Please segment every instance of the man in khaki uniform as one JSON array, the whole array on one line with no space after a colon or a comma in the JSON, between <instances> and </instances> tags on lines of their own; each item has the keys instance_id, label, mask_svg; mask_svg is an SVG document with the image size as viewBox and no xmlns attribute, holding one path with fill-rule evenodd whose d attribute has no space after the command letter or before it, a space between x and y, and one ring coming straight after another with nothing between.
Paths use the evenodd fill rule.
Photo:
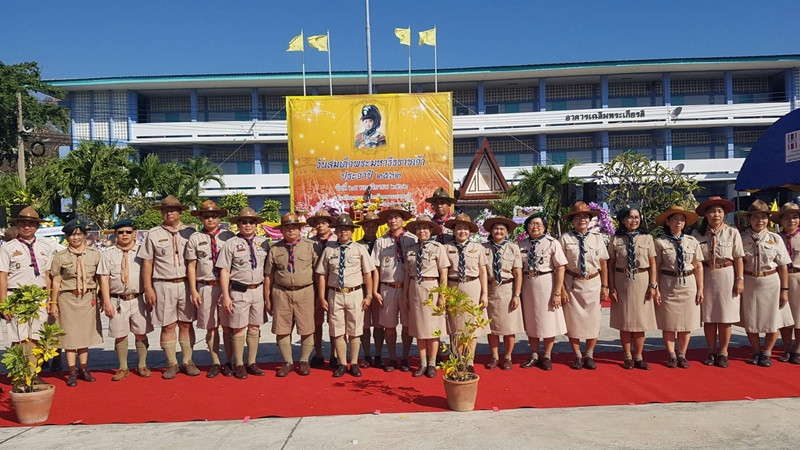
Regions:
<instances>
[{"instance_id":1,"label":"man in khaki uniform","mask_svg":"<svg viewBox=\"0 0 800 450\"><path fill-rule=\"evenodd\" d=\"M321 209L311 217L307 219L307 224L314 229L315 234L311 239L317 256L321 255L324 249L328 246L335 245L336 237L331 230L331 225L333 222L333 217L329 214L327 210ZM310 362L311 367L320 367L324 365L324 359L322 349L322 327L325 320L325 312L318 304L315 313L314 348L315 346L314 356ZM338 360L335 355L335 350L332 344L331 346L329 362L332 368L338 367Z\"/></svg>"},{"instance_id":2,"label":"man in khaki uniform","mask_svg":"<svg viewBox=\"0 0 800 450\"><path fill-rule=\"evenodd\" d=\"M239 227L239 233L227 241L219 256L216 267L220 269L220 278L223 300L220 319L227 332L232 332L232 341L235 378L246 379L248 374L261 376L265 374L256 363L260 334L260 327L264 322L265 303L263 290L264 274L264 264L268 250L266 238L256 235L256 227L265 220L258 216L252 208L246 207L229 221ZM244 365L244 353L245 333L248 350L248 364Z\"/></svg>"},{"instance_id":3,"label":"man in khaki uniform","mask_svg":"<svg viewBox=\"0 0 800 450\"><path fill-rule=\"evenodd\" d=\"M11 222L18 230L17 237L7 242L0 247L0 301L4 300L11 292L21 285L36 285L43 288L50 288L50 275L49 271L53 256L52 247L45 242L36 239L35 234L39 227L42 220L34 208L28 206L20 211L17 217L11 218ZM30 335L34 341L38 339L38 331L48 318L47 307L41 307L39 313L39 318L28 323L20 324L10 317L3 318L7 321L7 331L9 339L12 343L21 343L26 354L32 357L31 351L34 343L29 340Z\"/></svg>"},{"instance_id":4,"label":"man in khaki uniform","mask_svg":"<svg viewBox=\"0 0 800 450\"><path fill-rule=\"evenodd\" d=\"M265 283L264 292L267 311L273 315L272 332L277 336L277 344L284 362L277 373L277 377L285 377L294 370L291 342L291 332L295 323L301 338L301 352L298 374L307 376L310 372L309 357L313 348L313 343L315 299L313 281L313 271L318 259L312 243L300 237L301 227L305 225L294 213L287 213L281 219L280 229L284 238L271 247L265 264Z\"/></svg>"},{"instance_id":5,"label":"man in khaki uniform","mask_svg":"<svg viewBox=\"0 0 800 450\"><path fill-rule=\"evenodd\" d=\"M170 195L165 198L160 205L154 208L161 211L163 220L162 224L149 230L139 249L137 256L142 259L142 280L146 301L154 310L153 325L161 327L160 341L167 360L167 368L161 376L165 379L173 379L181 371L190 376L196 376L200 373L192 360L193 345L195 340L193 322L196 316L196 308L189 298L184 252L189 237L196 231L182 223L180 217L181 211L188 209L176 198ZM178 367L176 349L179 341L182 354L182 366ZM175 337L176 326L178 330L178 343Z\"/></svg>"},{"instance_id":6,"label":"man in khaki uniform","mask_svg":"<svg viewBox=\"0 0 800 450\"><path fill-rule=\"evenodd\" d=\"M109 319L108 336L115 339L115 348L119 363L119 369L111 381L121 381L129 375L127 360L128 348L128 335L132 332L135 336L135 345L138 357L138 374L142 377L149 377L151 372L146 363L147 352L149 345L146 334L153 331L150 308L145 304L141 286L141 260L136 257L139 247L136 241L133 220L125 219L117 222L112 226L116 239L116 245L102 252L97 271L99 279L104 312Z\"/></svg>"},{"instance_id":7,"label":"man in khaki uniform","mask_svg":"<svg viewBox=\"0 0 800 450\"><path fill-rule=\"evenodd\" d=\"M363 331L363 313L369 306L373 296L372 273L375 267L364 246L352 243L352 233L356 226L348 214L343 213L334 222L337 238L337 247L326 247L316 266L318 301L324 311L328 311L329 332L338 357L345 359L347 352L347 345L345 341L345 334L350 338L350 374L359 378L361 374L358 364L359 338ZM347 365L340 363L335 369L333 377L341 377L348 370Z\"/></svg>"},{"instance_id":8,"label":"man in khaki uniform","mask_svg":"<svg viewBox=\"0 0 800 450\"><path fill-rule=\"evenodd\" d=\"M219 270L215 266L221 249L226 241L235 235L231 231L219 229L220 219L227 216L228 211L220 208L211 200L206 200L199 209L191 212L192 216L199 217L203 225L203 229L190 237L185 250L185 255L191 300L197 310L197 327L206 330L206 341L213 364L207 373L206 378L213 378L222 373L226 376L233 376L231 337L227 332L224 337L224 344L226 360L225 367L221 366L219 355L220 340L218 331L219 327L219 309L221 305L222 293L219 278Z\"/></svg>"},{"instance_id":9,"label":"man in khaki uniform","mask_svg":"<svg viewBox=\"0 0 800 450\"><path fill-rule=\"evenodd\" d=\"M364 359L359 363L359 367L364 368L373 367L381 369L385 368L381 355L384 342L384 329L380 326L378 322L381 305L381 298L375 297L373 291L373 298L378 301L372 302L370 306L364 313L363 333L361 337L361 343L364 353ZM365 246L369 255L371 255L375 246L378 228L383 222L379 216L370 210L364 217L364 219L356 223L364 229L364 236L358 243ZM370 339L372 335L371 330L374 326L375 360L370 356ZM372 273L372 278L373 290L376 290L379 283L379 276L377 268Z\"/></svg>"},{"instance_id":10,"label":"man in khaki uniform","mask_svg":"<svg viewBox=\"0 0 800 450\"><path fill-rule=\"evenodd\" d=\"M436 239L439 243L446 244L453 241L453 231L445 227L446 222L454 218L452 211L452 206L455 202L454 198L450 196L444 188L438 187L430 197L425 200L431 204L433 215L432 220L438 224L441 230Z\"/></svg>"}]
</instances>

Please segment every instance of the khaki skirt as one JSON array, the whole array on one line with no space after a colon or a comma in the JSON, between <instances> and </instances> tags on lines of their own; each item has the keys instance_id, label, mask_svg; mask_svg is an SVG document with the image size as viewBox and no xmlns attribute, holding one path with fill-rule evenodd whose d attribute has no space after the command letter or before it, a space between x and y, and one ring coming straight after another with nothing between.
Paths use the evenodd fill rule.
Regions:
<instances>
[{"instance_id":1,"label":"khaki skirt","mask_svg":"<svg viewBox=\"0 0 800 450\"><path fill-rule=\"evenodd\" d=\"M101 344L103 342L101 325L95 292L88 292L80 296L76 296L70 291L61 291L58 296L58 310L59 314L58 321L61 327L65 331L65 335L60 338L60 347L69 350L79 349Z\"/></svg>"}]
</instances>

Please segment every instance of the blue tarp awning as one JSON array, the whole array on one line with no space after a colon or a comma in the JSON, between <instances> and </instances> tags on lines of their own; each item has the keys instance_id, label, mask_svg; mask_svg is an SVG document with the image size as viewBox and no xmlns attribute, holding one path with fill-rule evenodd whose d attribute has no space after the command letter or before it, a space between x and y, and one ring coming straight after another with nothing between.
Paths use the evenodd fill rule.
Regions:
<instances>
[{"instance_id":1,"label":"blue tarp awning","mask_svg":"<svg viewBox=\"0 0 800 450\"><path fill-rule=\"evenodd\" d=\"M787 133L800 132L800 108L785 115L770 126L752 148L743 164L736 181L735 189L739 191L752 191L775 188L786 187L796 190L800 190L800 160L786 163Z\"/></svg>"}]
</instances>

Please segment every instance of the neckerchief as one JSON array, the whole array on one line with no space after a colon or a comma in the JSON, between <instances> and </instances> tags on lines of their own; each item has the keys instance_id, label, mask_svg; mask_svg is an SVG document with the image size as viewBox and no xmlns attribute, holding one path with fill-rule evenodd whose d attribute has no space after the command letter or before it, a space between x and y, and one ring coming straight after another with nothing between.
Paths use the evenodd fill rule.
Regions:
<instances>
[{"instance_id":1,"label":"neckerchief","mask_svg":"<svg viewBox=\"0 0 800 450\"><path fill-rule=\"evenodd\" d=\"M584 235L575 230L573 230L572 233L577 239L579 243L579 268L581 276L585 278L587 274L586 267L585 256L586 252L585 243L585 239L589 234L589 230Z\"/></svg>"},{"instance_id":2,"label":"neckerchief","mask_svg":"<svg viewBox=\"0 0 800 450\"><path fill-rule=\"evenodd\" d=\"M463 284L466 280L466 274L465 253L464 253L466 246L470 243L468 241L461 243L454 241L453 243L456 247L458 251L458 256L459 258L457 267L459 280Z\"/></svg>"},{"instance_id":3,"label":"neckerchief","mask_svg":"<svg viewBox=\"0 0 800 450\"><path fill-rule=\"evenodd\" d=\"M396 257L401 264L405 264L405 255L403 251L402 244L402 239L405 234L401 232L398 236L393 238L394 240L396 251Z\"/></svg>"},{"instance_id":4,"label":"neckerchief","mask_svg":"<svg viewBox=\"0 0 800 450\"><path fill-rule=\"evenodd\" d=\"M257 262L254 241L255 236L248 238L243 235L240 232L237 236L246 241L249 247L250 255L251 269L255 269L257 266Z\"/></svg>"},{"instance_id":5,"label":"neckerchief","mask_svg":"<svg viewBox=\"0 0 800 450\"><path fill-rule=\"evenodd\" d=\"M338 285L341 290L344 286L344 275L346 259L346 251L349 247L352 241L345 244L339 244L338 248L339 250L339 256L338 279Z\"/></svg>"},{"instance_id":6,"label":"neckerchief","mask_svg":"<svg viewBox=\"0 0 800 450\"><path fill-rule=\"evenodd\" d=\"M786 247L790 257L790 261L794 261L794 249L791 243L792 239L800 233L800 227L792 233L783 233L785 240ZM793 262L790 262L788 265L789 268L793 268Z\"/></svg>"},{"instance_id":7,"label":"neckerchief","mask_svg":"<svg viewBox=\"0 0 800 450\"><path fill-rule=\"evenodd\" d=\"M219 269L215 267L217 261L219 252L216 237L220 233L221 229L217 228L214 232L210 232L204 229L201 231L205 234L210 237L211 255L212 259L213 273L215 277L219 278Z\"/></svg>"},{"instance_id":8,"label":"neckerchief","mask_svg":"<svg viewBox=\"0 0 800 450\"><path fill-rule=\"evenodd\" d=\"M667 233L667 237L673 242L676 252L676 262L678 278L679 278L684 286L686 283L686 273L684 265L685 261L684 254L682 246L682 240L685 234L681 233L678 237L668 234Z\"/></svg>"},{"instance_id":9,"label":"neckerchief","mask_svg":"<svg viewBox=\"0 0 800 450\"><path fill-rule=\"evenodd\" d=\"M493 271L495 280L498 286L502 284L503 281L502 276L501 251L504 249L505 245L509 242L507 238L500 243L491 242L491 246L493 253Z\"/></svg>"},{"instance_id":10,"label":"neckerchief","mask_svg":"<svg viewBox=\"0 0 800 450\"><path fill-rule=\"evenodd\" d=\"M85 245L82 250L79 252L72 248L73 247L68 247L69 252L76 257L76 286L78 293L79 297L83 295L87 290L87 285L88 281L86 276L86 272L85 265L83 259L84 254L86 250Z\"/></svg>"},{"instance_id":11,"label":"neckerchief","mask_svg":"<svg viewBox=\"0 0 800 450\"><path fill-rule=\"evenodd\" d=\"M755 263L754 272L758 274L758 273L762 272L761 257L761 244L764 240L767 234L767 230L766 228L760 232L756 232L751 229L749 233L751 238L755 243L754 248L754 261Z\"/></svg>"},{"instance_id":12,"label":"neckerchief","mask_svg":"<svg viewBox=\"0 0 800 450\"><path fill-rule=\"evenodd\" d=\"M179 241L180 237L179 232L185 227L180 221L176 226L172 227L162 223L161 227L172 235L173 245L173 250L174 262L177 267L183 265L182 261L182 257L179 250Z\"/></svg>"},{"instance_id":13,"label":"neckerchief","mask_svg":"<svg viewBox=\"0 0 800 450\"><path fill-rule=\"evenodd\" d=\"M120 274L120 279L126 292L129 286L130 276L129 251L132 250L135 245L135 242L132 242L130 246L126 248L117 245L117 247L122 253L121 265Z\"/></svg>"},{"instance_id":14,"label":"neckerchief","mask_svg":"<svg viewBox=\"0 0 800 450\"><path fill-rule=\"evenodd\" d=\"M418 285L422 285L422 267L423 257L426 245L431 242L432 242L436 239L431 238L426 241L420 243L418 252L416 258L416 269L417 281Z\"/></svg>"},{"instance_id":15,"label":"neckerchief","mask_svg":"<svg viewBox=\"0 0 800 450\"><path fill-rule=\"evenodd\" d=\"M17 240L22 243L28 248L32 267L34 271L36 277L40 276L40 272L39 268L34 249L34 245L36 241L36 236L29 242L19 237L18 236Z\"/></svg>"},{"instance_id":16,"label":"neckerchief","mask_svg":"<svg viewBox=\"0 0 800 450\"><path fill-rule=\"evenodd\" d=\"M288 262L287 269L289 273L295 273L294 249L297 245L299 241L296 241L291 243L285 242L284 243L287 249L288 253Z\"/></svg>"},{"instance_id":17,"label":"neckerchief","mask_svg":"<svg viewBox=\"0 0 800 450\"><path fill-rule=\"evenodd\" d=\"M530 247L527 264L530 272L532 272L534 277L536 277L539 275L539 271L538 264L536 260L536 245L546 236L543 234L539 237L534 239L529 237Z\"/></svg>"},{"instance_id":18,"label":"neckerchief","mask_svg":"<svg viewBox=\"0 0 800 450\"><path fill-rule=\"evenodd\" d=\"M626 236L628 237L627 250L627 268L628 276L629 280L635 280L636 270L635 236L636 238L639 234L639 231L635 231L633 232L626 232Z\"/></svg>"}]
</instances>

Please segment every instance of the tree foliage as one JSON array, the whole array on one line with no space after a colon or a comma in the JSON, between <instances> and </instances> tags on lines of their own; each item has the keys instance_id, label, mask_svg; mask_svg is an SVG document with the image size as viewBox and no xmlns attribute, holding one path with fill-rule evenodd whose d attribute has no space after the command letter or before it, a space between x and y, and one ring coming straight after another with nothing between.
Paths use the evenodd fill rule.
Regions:
<instances>
[{"instance_id":1,"label":"tree foliage","mask_svg":"<svg viewBox=\"0 0 800 450\"><path fill-rule=\"evenodd\" d=\"M674 169L669 168L634 151L626 151L601 166L593 175L599 183L599 190L609 205L612 212L630 204L637 204L641 206L641 211L648 228L653 228L655 217L673 205L680 205L693 211L697 204L693 194L701 189L696 180Z\"/></svg>"},{"instance_id":2,"label":"tree foliage","mask_svg":"<svg viewBox=\"0 0 800 450\"><path fill-rule=\"evenodd\" d=\"M235 192L231 194L221 197L218 206L222 209L226 209L228 212L228 217L236 216L243 208L249 206L247 195L241 192Z\"/></svg>"},{"instance_id":3,"label":"tree foliage","mask_svg":"<svg viewBox=\"0 0 800 450\"><path fill-rule=\"evenodd\" d=\"M280 214L280 209L282 205L280 201L272 199L267 199L264 203L258 215L263 218L269 222L280 222L281 215Z\"/></svg>"}]
</instances>

